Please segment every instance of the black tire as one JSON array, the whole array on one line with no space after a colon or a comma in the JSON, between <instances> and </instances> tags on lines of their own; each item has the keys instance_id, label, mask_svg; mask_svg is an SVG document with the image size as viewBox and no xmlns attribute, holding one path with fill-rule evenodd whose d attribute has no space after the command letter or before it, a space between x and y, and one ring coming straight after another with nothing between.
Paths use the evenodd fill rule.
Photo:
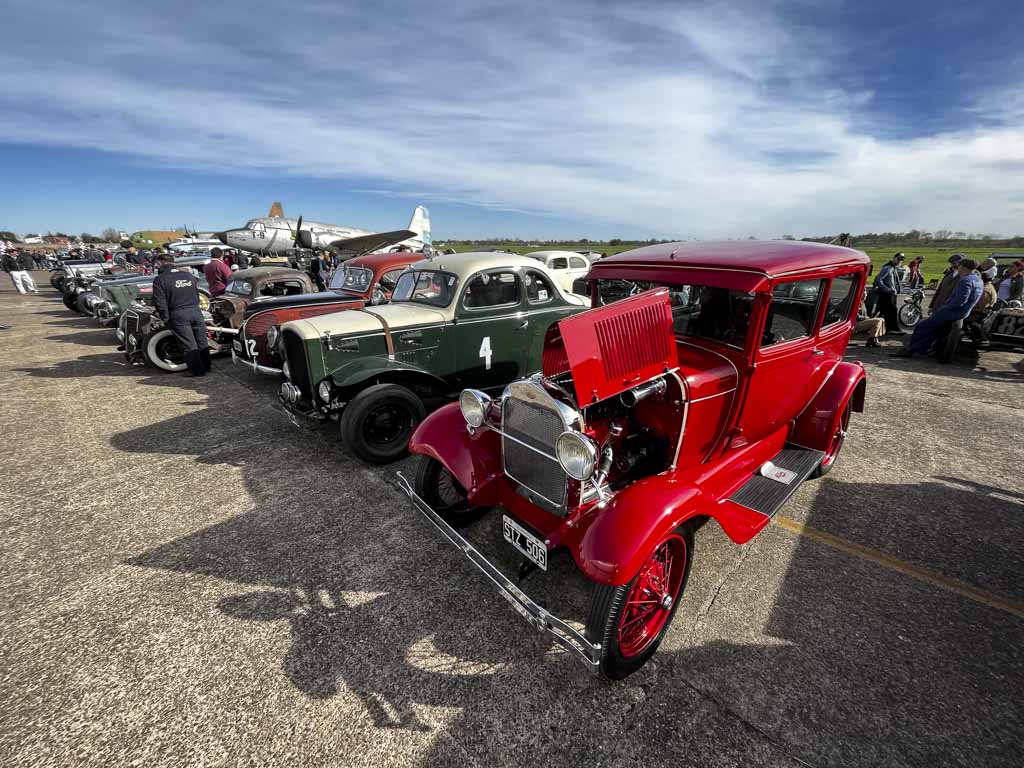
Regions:
<instances>
[{"instance_id":1,"label":"black tire","mask_svg":"<svg viewBox=\"0 0 1024 768\"><path fill-rule=\"evenodd\" d=\"M72 293L63 293L62 300L64 304L68 309L77 313L79 310L77 304L77 296Z\"/></svg>"},{"instance_id":2,"label":"black tire","mask_svg":"<svg viewBox=\"0 0 1024 768\"><path fill-rule=\"evenodd\" d=\"M950 324L948 332L945 338L939 340L937 344L935 356L940 363L949 363L955 356L961 339L963 322L962 320L957 320Z\"/></svg>"},{"instance_id":3,"label":"black tire","mask_svg":"<svg viewBox=\"0 0 1024 768\"><path fill-rule=\"evenodd\" d=\"M170 372L183 372L187 367L180 345L170 329L162 328L147 337L141 345L142 356L146 365Z\"/></svg>"},{"instance_id":4,"label":"black tire","mask_svg":"<svg viewBox=\"0 0 1024 768\"><path fill-rule=\"evenodd\" d=\"M434 458L422 454L418 459L413 487L417 495L422 499L440 516L455 527L464 526L478 519L484 508L471 506L468 502L466 490L441 462Z\"/></svg>"},{"instance_id":5,"label":"black tire","mask_svg":"<svg viewBox=\"0 0 1024 768\"><path fill-rule=\"evenodd\" d=\"M601 644L600 673L609 679L620 680L640 669L656 651L671 624L685 590L694 550L692 526L684 525L673 531L655 546L637 574L626 584L615 587L599 584L595 585L591 598L585 632L587 638L592 642ZM680 582L672 603L656 633L645 637L643 646L628 655L620 645L620 622L624 617L624 611L631 593L647 567L661 546L673 538L681 540L685 548L685 561ZM667 611L659 606L652 611Z\"/></svg>"},{"instance_id":6,"label":"black tire","mask_svg":"<svg viewBox=\"0 0 1024 768\"><path fill-rule=\"evenodd\" d=\"M350 402L343 412L340 423L340 435L347 448L360 458L370 463L381 464L392 462L406 455L410 438L416 427L425 416L425 408L420 398L406 387L394 384L377 384L362 391Z\"/></svg>"},{"instance_id":7,"label":"black tire","mask_svg":"<svg viewBox=\"0 0 1024 768\"><path fill-rule=\"evenodd\" d=\"M93 295L87 292L83 292L76 297L76 309L80 314L92 316L93 314L87 302L87 297L91 297Z\"/></svg>"},{"instance_id":8,"label":"black tire","mask_svg":"<svg viewBox=\"0 0 1024 768\"><path fill-rule=\"evenodd\" d=\"M922 317L922 311L920 307L912 302L906 302L900 308L898 312L898 318L901 328L905 330L911 330L919 323Z\"/></svg>"}]
</instances>

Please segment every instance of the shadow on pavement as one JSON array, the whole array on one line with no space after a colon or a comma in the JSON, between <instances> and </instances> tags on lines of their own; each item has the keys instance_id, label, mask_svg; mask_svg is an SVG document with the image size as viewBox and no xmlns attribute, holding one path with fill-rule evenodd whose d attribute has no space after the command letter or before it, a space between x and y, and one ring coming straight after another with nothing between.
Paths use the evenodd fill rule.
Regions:
<instances>
[{"instance_id":1,"label":"shadow on pavement","mask_svg":"<svg viewBox=\"0 0 1024 768\"><path fill-rule=\"evenodd\" d=\"M788 758L833 765L1019 765L1024 678L1020 620L1014 617L774 527L762 532L704 608L685 596L676 629L648 667L622 684L599 681L529 628L393 491L369 500L356 468L340 473L337 457L314 438L280 435L280 419L232 422L230 404L211 392L210 409L118 435L111 441L118 450L194 455L200 464L240 466L255 509L137 555L128 564L226 580L246 589L215 604L222 616L244 622L286 622L292 639L280 667L289 684L315 700L346 693L358 697L376 728L424 730L423 708L444 708L456 713L433 743L425 765L447 766L464 762L466 754L486 755L487 764L563 763L732 764L796 764ZM943 570L951 561L935 555L945 545L962 561L960 579L984 582L985 542L973 542L978 552L958 551L956 514L975 514L1000 529L1021 512L1014 502L988 497L978 509L980 490L954 478L918 486L867 486L824 479L805 523ZM906 515L907 507L940 497L945 506L930 518ZM994 558L1009 579L1022 576L1014 555ZM253 448L276 436L272 459ZM700 612L691 638L680 637Z\"/></svg>"}]
</instances>

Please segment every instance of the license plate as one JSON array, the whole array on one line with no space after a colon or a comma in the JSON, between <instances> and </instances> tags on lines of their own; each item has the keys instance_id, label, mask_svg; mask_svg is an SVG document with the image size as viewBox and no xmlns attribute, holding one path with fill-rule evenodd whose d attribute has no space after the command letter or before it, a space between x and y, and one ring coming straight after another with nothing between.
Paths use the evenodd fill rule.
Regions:
<instances>
[{"instance_id":1,"label":"license plate","mask_svg":"<svg viewBox=\"0 0 1024 768\"><path fill-rule=\"evenodd\" d=\"M235 352L241 354L243 351L243 347L239 339L235 339L232 343L233 348Z\"/></svg>"},{"instance_id":2,"label":"license plate","mask_svg":"<svg viewBox=\"0 0 1024 768\"><path fill-rule=\"evenodd\" d=\"M547 549L543 542L505 514L503 520L503 537L515 548L528 559L542 569L546 571L547 563Z\"/></svg>"}]
</instances>

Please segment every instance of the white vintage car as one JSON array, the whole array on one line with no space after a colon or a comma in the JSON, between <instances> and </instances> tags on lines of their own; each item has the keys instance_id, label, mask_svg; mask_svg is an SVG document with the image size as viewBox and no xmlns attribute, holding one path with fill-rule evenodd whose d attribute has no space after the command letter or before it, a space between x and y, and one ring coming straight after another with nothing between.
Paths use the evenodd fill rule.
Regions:
<instances>
[{"instance_id":1,"label":"white vintage car","mask_svg":"<svg viewBox=\"0 0 1024 768\"><path fill-rule=\"evenodd\" d=\"M589 273L591 262L583 255L575 251L545 250L541 251L529 252L526 256L537 260L545 264L555 277L557 283L565 292L572 293L574 281L581 280Z\"/></svg>"}]
</instances>

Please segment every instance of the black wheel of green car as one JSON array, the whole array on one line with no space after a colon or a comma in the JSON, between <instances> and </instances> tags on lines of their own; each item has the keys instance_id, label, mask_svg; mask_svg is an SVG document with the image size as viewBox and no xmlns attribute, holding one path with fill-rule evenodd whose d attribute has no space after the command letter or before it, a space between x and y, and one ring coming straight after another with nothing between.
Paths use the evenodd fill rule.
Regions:
<instances>
[{"instance_id":1,"label":"black wheel of green car","mask_svg":"<svg viewBox=\"0 0 1024 768\"><path fill-rule=\"evenodd\" d=\"M72 293L64 293L62 297L62 301L67 308L75 312L79 312L77 305L77 296Z\"/></svg>"},{"instance_id":2,"label":"black wheel of green car","mask_svg":"<svg viewBox=\"0 0 1024 768\"><path fill-rule=\"evenodd\" d=\"M663 537L652 549L638 571L628 583L619 586L595 585L590 604L585 632L589 641L601 644L600 673L611 679L621 679L640 669L656 651L671 623L685 588L693 553L693 534L690 526L684 524Z\"/></svg>"},{"instance_id":3,"label":"black wheel of green car","mask_svg":"<svg viewBox=\"0 0 1024 768\"><path fill-rule=\"evenodd\" d=\"M143 341L142 348L143 361L148 365L169 372L181 372L187 368L180 344L169 329L164 328L155 332Z\"/></svg>"},{"instance_id":4,"label":"black wheel of green car","mask_svg":"<svg viewBox=\"0 0 1024 768\"><path fill-rule=\"evenodd\" d=\"M825 454L819 465L811 474L811 478L821 478L833 469L838 458L846 437L852 412L852 400L848 400L840 410L826 449Z\"/></svg>"},{"instance_id":5,"label":"black wheel of green car","mask_svg":"<svg viewBox=\"0 0 1024 768\"><path fill-rule=\"evenodd\" d=\"M944 338L939 340L935 354L939 362L944 363L948 363L952 360L956 353L961 339L963 322L962 320L958 320L951 323L947 334Z\"/></svg>"},{"instance_id":6,"label":"black wheel of green car","mask_svg":"<svg viewBox=\"0 0 1024 768\"><path fill-rule=\"evenodd\" d=\"M466 490L444 465L435 458L423 455L419 457L413 486L416 493L423 500L440 516L453 526L465 525L477 519L482 509L468 504Z\"/></svg>"},{"instance_id":7,"label":"black wheel of green car","mask_svg":"<svg viewBox=\"0 0 1024 768\"><path fill-rule=\"evenodd\" d=\"M341 417L340 435L347 448L360 458L370 463L383 464L399 459L406 454L409 440L416 427L425 416L425 409L419 397L409 389L395 384L378 384L361 391L347 406Z\"/></svg>"}]
</instances>

